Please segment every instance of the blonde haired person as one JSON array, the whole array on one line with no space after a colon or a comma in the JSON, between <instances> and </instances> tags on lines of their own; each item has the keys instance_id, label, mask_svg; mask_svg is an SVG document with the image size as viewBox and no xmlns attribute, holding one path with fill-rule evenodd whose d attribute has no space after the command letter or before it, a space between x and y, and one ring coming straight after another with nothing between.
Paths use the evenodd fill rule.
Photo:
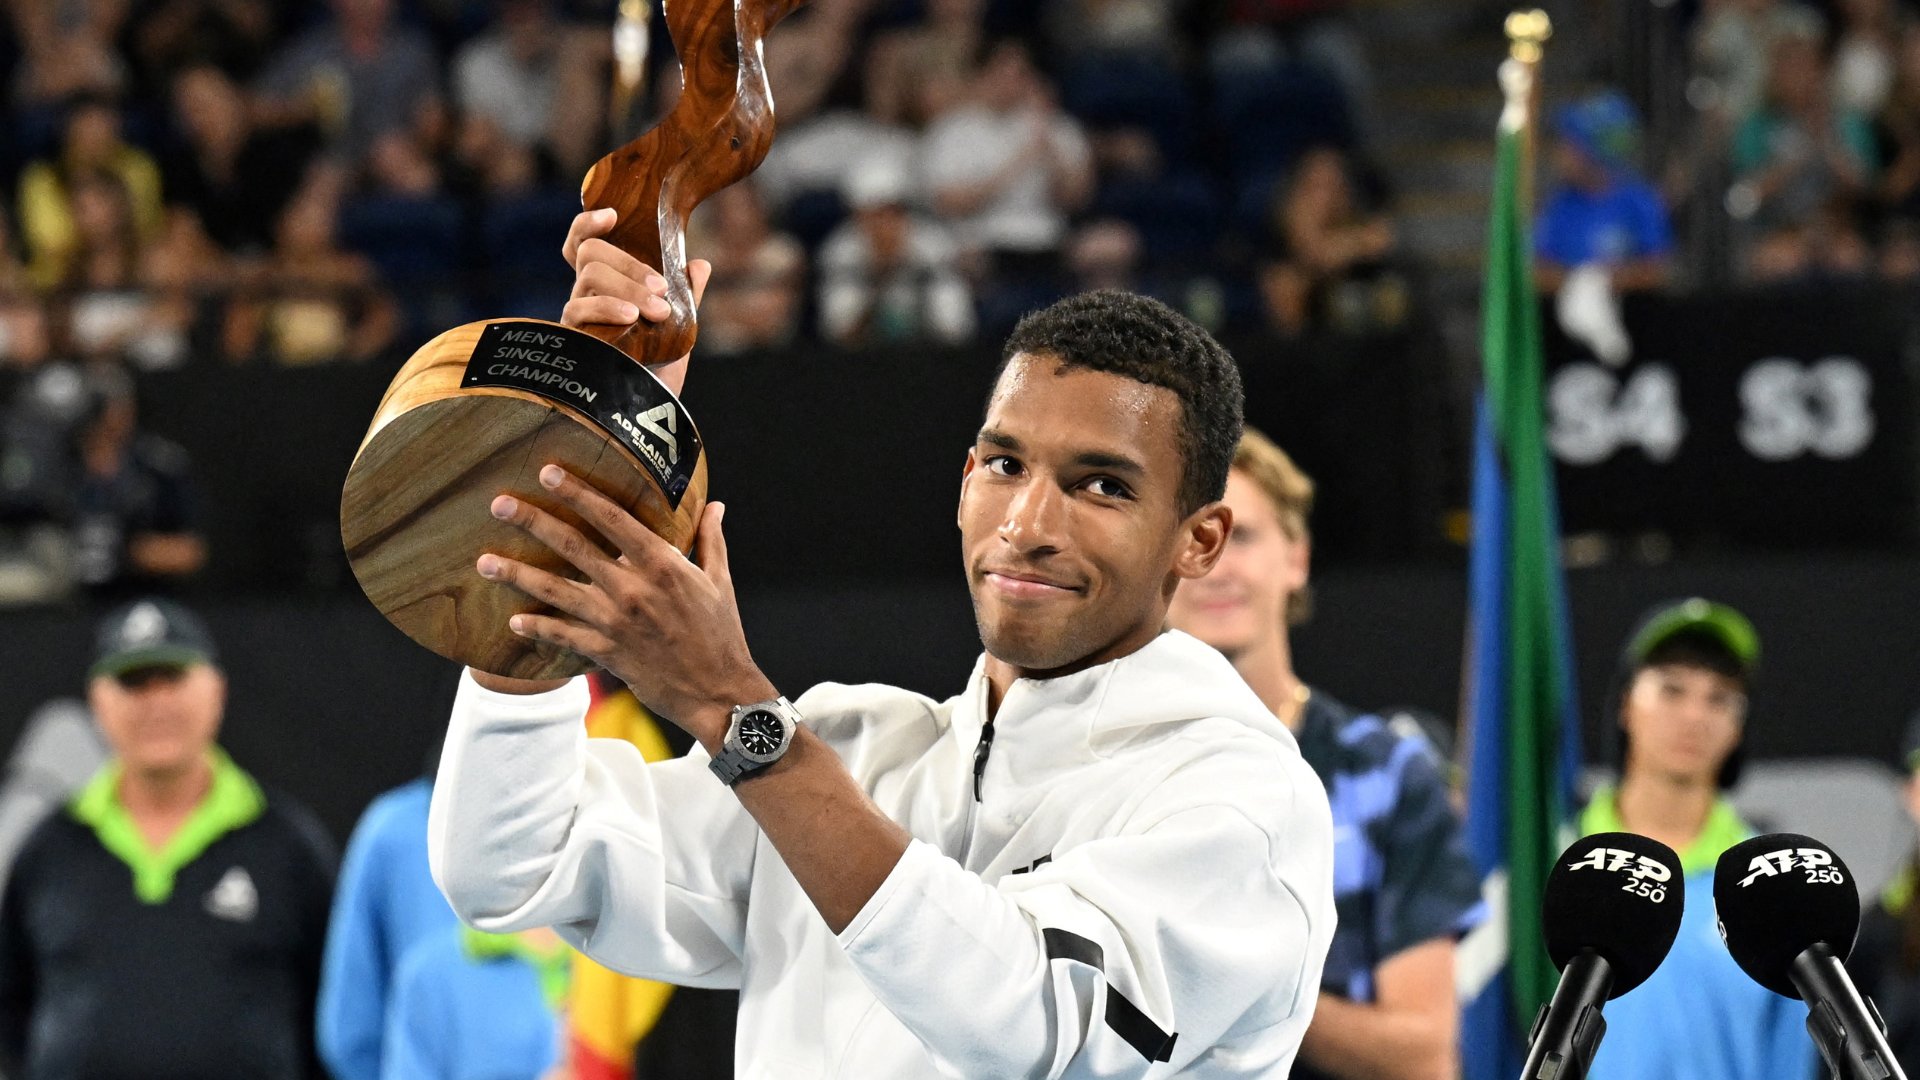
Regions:
<instances>
[{"instance_id":1,"label":"blonde haired person","mask_svg":"<svg viewBox=\"0 0 1920 1080\"><path fill-rule=\"evenodd\" d=\"M1293 670L1289 630L1306 622L1311 610L1309 521L1315 494L1314 482L1271 440L1249 426L1238 446L1223 499L1234 519L1226 550L1209 576L1181 583L1168 614L1171 625L1220 650L1271 711L1294 732L1304 757L1328 790L1334 823L1337 925L1315 1014L1302 1046L1294 1077L1407 1080L1454 1077L1458 1071L1453 963L1456 937L1482 918L1478 884L1448 798L1445 764L1418 727L1359 712L1308 686Z\"/></svg>"}]
</instances>

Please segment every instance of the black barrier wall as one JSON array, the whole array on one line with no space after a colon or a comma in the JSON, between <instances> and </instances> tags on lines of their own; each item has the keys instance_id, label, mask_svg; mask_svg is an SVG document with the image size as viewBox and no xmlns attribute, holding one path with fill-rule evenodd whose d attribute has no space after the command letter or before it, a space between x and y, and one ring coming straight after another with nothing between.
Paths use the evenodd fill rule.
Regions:
<instances>
[{"instance_id":1,"label":"black barrier wall","mask_svg":"<svg viewBox=\"0 0 1920 1080\"><path fill-rule=\"evenodd\" d=\"M684 400L709 450L710 496L729 502L728 534L734 566L755 580L788 583L921 580L948 575L959 559L954 513L963 458L978 428L997 354L986 350L847 353L820 349L695 361ZM199 586L225 594L356 593L339 541L339 502L346 471L398 363L381 365L290 369L193 367L140 379L141 409L146 427L183 445L193 457L212 554ZM1443 379L1429 348L1411 337L1238 343L1252 421L1280 439L1323 484L1325 495L1315 524L1330 557L1400 557L1437 538L1446 422Z\"/></svg>"},{"instance_id":2,"label":"black barrier wall","mask_svg":"<svg viewBox=\"0 0 1920 1080\"><path fill-rule=\"evenodd\" d=\"M1623 320L1634 347L1631 359L1609 365L1553 329L1548 333L1547 423L1568 531L1655 532L1673 534L1692 548L1891 545L1914 540L1915 527L1916 336L1920 336L1920 299L1912 292L1833 286L1698 297L1634 296L1623 305Z\"/></svg>"},{"instance_id":3,"label":"black barrier wall","mask_svg":"<svg viewBox=\"0 0 1920 1080\"><path fill-rule=\"evenodd\" d=\"M1751 614L1764 640L1750 729L1751 748L1760 757L1854 755L1893 760L1904 719L1920 705L1920 573L1908 559L1861 557L1763 560L1577 572L1569 580L1589 757L1603 761L1611 740L1597 715L1620 641L1642 611L1659 599L1698 593L1728 601ZM224 741L242 764L313 805L340 838L373 794L415 775L443 729L454 668L400 636L362 599L320 603L221 601L204 605L225 656L233 693ZM956 570L937 582L797 588L739 578L745 625L757 660L789 696L820 680L893 682L941 698L957 691L979 650L964 587ZM1414 705L1451 719L1457 709L1465 596L1463 569L1434 566L1414 569L1331 571L1317 576L1316 619L1296 636L1298 667L1310 681L1359 706ZM89 627L77 616L44 612L0 616L0 746L10 746L28 712L49 697L77 693L89 658Z\"/></svg>"}]
</instances>

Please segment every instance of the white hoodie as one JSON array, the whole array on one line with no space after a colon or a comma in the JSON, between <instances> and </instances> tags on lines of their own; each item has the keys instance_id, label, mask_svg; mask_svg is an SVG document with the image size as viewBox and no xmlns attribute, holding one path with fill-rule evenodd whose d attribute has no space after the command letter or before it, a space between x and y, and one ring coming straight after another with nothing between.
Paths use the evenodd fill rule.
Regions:
<instances>
[{"instance_id":1,"label":"white hoodie","mask_svg":"<svg viewBox=\"0 0 1920 1080\"><path fill-rule=\"evenodd\" d=\"M734 1057L741 1080L953 1078L1285 1077L1310 1019L1334 925L1331 826L1326 794L1286 731L1216 651L1173 631L1127 657L1059 679L1015 681L1000 705L976 798L975 762L989 698L982 659L961 695L941 703L889 686L818 685L795 705L880 807L915 840L846 931L834 936L736 796L709 773L705 752L649 766L628 743L585 738L585 682L536 696L496 695L463 678L431 805L432 874L464 920L494 933L548 925L605 966L641 977L742 991Z\"/></svg>"}]
</instances>

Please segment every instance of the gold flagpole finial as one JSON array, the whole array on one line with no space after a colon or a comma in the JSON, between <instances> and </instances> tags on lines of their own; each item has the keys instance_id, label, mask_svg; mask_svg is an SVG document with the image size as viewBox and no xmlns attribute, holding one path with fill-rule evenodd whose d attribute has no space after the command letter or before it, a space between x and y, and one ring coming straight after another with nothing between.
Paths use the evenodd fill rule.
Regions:
<instances>
[{"instance_id":1,"label":"gold flagpole finial","mask_svg":"<svg viewBox=\"0 0 1920 1080\"><path fill-rule=\"evenodd\" d=\"M1505 30L1510 42L1511 57L1526 64L1538 64L1543 56L1543 46L1552 36L1551 20L1545 11L1538 9L1513 11L1505 21Z\"/></svg>"},{"instance_id":2,"label":"gold flagpole finial","mask_svg":"<svg viewBox=\"0 0 1920 1080\"><path fill-rule=\"evenodd\" d=\"M614 70L614 86L608 103L610 125L615 132L626 131L632 123L634 106L643 95L649 43L649 25L652 13L651 0L619 0L613 36Z\"/></svg>"}]
</instances>

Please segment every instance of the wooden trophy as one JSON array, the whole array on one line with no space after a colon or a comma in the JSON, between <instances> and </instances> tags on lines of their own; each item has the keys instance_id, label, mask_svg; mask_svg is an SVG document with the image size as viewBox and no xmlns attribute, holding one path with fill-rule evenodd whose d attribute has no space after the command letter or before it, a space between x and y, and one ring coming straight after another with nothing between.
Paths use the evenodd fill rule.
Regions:
<instances>
[{"instance_id":1,"label":"wooden trophy","mask_svg":"<svg viewBox=\"0 0 1920 1080\"><path fill-rule=\"evenodd\" d=\"M506 627L510 615L549 609L509 587L484 580L474 568L479 554L492 552L578 579L578 572L528 535L491 517L490 502L508 492L572 523L613 555L615 548L536 482L540 467L556 461L598 488L683 552L689 550L706 498L707 469L700 434L679 400L646 367L676 360L693 348L697 327L684 243L687 218L701 200L750 174L765 157L774 135L773 106L762 59L764 34L804 0L668 0L665 17L683 69L683 93L674 110L654 129L594 164L582 184L585 209L616 208L619 222L606 239L662 273L672 314L665 322L575 328L540 319L514 318L472 323L447 331L420 348L395 376L350 467L342 500L342 533L347 557L366 595L402 632L442 656L497 675L533 679L573 676L592 663L564 649L520 638Z\"/></svg>"}]
</instances>

